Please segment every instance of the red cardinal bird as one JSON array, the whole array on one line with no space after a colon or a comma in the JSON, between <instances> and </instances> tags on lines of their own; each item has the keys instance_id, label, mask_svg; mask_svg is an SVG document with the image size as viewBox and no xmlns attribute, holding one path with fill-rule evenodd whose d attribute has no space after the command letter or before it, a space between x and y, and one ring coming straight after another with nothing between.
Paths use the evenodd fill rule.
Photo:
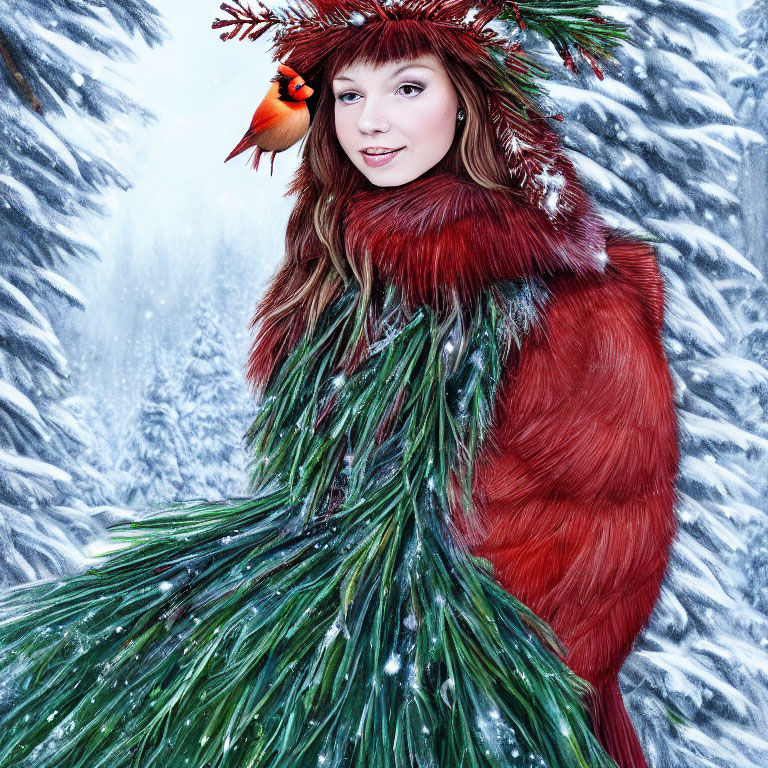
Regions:
<instances>
[{"instance_id":1,"label":"red cardinal bird","mask_svg":"<svg viewBox=\"0 0 768 768\"><path fill-rule=\"evenodd\" d=\"M262 152L272 152L270 175L272 175L275 155L297 143L306 133L310 124L310 113L305 101L315 93L295 71L286 65L280 64L278 68L279 75L254 113L249 129L224 162L226 162L248 149L256 148L253 160L253 168L257 170Z\"/></svg>"}]
</instances>

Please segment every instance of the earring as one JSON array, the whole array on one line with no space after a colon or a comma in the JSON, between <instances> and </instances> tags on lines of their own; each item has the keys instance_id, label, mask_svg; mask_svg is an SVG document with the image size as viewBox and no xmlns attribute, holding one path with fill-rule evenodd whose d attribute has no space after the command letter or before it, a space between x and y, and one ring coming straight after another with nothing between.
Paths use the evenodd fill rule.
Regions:
<instances>
[{"instance_id":1,"label":"earring","mask_svg":"<svg viewBox=\"0 0 768 768\"><path fill-rule=\"evenodd\" d=\"M460 122L464 121L465 118L465 114L463 108L459 107L457 115L457 121Z\"/></svg>"}]
</instances>

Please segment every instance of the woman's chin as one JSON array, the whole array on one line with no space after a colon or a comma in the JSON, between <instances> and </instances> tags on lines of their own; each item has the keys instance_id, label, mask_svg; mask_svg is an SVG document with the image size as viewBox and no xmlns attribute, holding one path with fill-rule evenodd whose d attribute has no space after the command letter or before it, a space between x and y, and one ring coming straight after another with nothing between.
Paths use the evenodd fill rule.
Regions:
<instances>
[{"instance_id":1,"label":"woman's chin","mask_svg":"<svg viewBox=\"0 0 768 768\"><path fill-rule=\"evenodd\" d=\"M382 187L397 186L405 182L407 175L403 173L401 169L391 169L384 166L380 168L374 168L366 166L358 168L365 178L373 185Z\"/></svg>"},{"instance_id":2,"label":"woman's chin","mask_svg":"<svg viewBox=\"0 0 768 768\"><path fill-rule=\"evenodd\" d=\"M416 168L410 167L406 169L394 166L390 167L389 165L378 168L374 168L366 166L362 167L358 166L358 169L365 178L373 185L379 187L396 187L401 186L417 179L429 171L433 166L426 168Z\"/></svg>"}]
</instances>

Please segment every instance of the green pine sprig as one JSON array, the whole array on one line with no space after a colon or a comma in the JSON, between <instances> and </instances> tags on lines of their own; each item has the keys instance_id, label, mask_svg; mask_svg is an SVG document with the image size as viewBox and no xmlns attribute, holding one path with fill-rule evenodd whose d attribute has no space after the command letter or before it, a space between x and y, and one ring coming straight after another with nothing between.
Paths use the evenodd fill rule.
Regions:
<instances>
[{"instance_id":1,"label":"green pine sprig","mask_svg":"<svg viewBox=\"0 0 768 768\"><path fill-rule=\"evenodd\" d=\"M0 601L0 768L274 768L392 768L549 766L555 768L608 768L613 765L592 735L580 698L588 688L559 660L556 641L545 624L494 582L489 564L471 556L453 538L449 512L455 476L468 502L472 465L490 422L494 397L509 343L531 319L534 303L528 286L513 284L482 298L473 317L439 317L424 307L407 317L391 289L379 313L379 334L366 361L355 372L340 374L347 349L359 332L354 289L326 310L314 334L303 339L271 382L248 438L254 451L253 495L248 499L175 506L154 517L120 528L127 546L84 575L14 591Z\"/></svg>"},{"instance_id":2,"label":"green pine sprig","mask_svg":"<svg viewBox=\"0 0 768 768\"><path fill-rule=\"evenodd\" d=\"M573 56L574 51L586 60L601 79L603 75L599 65L600 60L609 58L617 45L628 37L627 26L602 16L599 10L600 3L596 0L532 0L524 3L509 2L499 15L500 19L516 21L522 30L529 29L541 35L551 42L569 68L577 71Z\"/></svg>"}]
</instances>

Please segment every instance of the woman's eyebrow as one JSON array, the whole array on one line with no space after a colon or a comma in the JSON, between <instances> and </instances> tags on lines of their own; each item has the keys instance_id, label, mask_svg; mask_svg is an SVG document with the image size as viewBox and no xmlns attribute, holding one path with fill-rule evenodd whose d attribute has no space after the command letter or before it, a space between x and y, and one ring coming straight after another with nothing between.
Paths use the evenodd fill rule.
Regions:
<instances>
[{"instance_id":1,"label":"woman's eyebrow","mask_svg":"<svg viewBox=\"0 0 768 768\"><path fill-rule=\"evenodd\" d=\"M427 65L415 64L409 64L402 67L397 70L390 76L390 80L394 78L405 70L410 69L420 68L427 69L434 72L433 68ZM353 78L348 77L344 76L338 76L334 77L334 81L353 81Z\"/></svg>"}]
</instances>

